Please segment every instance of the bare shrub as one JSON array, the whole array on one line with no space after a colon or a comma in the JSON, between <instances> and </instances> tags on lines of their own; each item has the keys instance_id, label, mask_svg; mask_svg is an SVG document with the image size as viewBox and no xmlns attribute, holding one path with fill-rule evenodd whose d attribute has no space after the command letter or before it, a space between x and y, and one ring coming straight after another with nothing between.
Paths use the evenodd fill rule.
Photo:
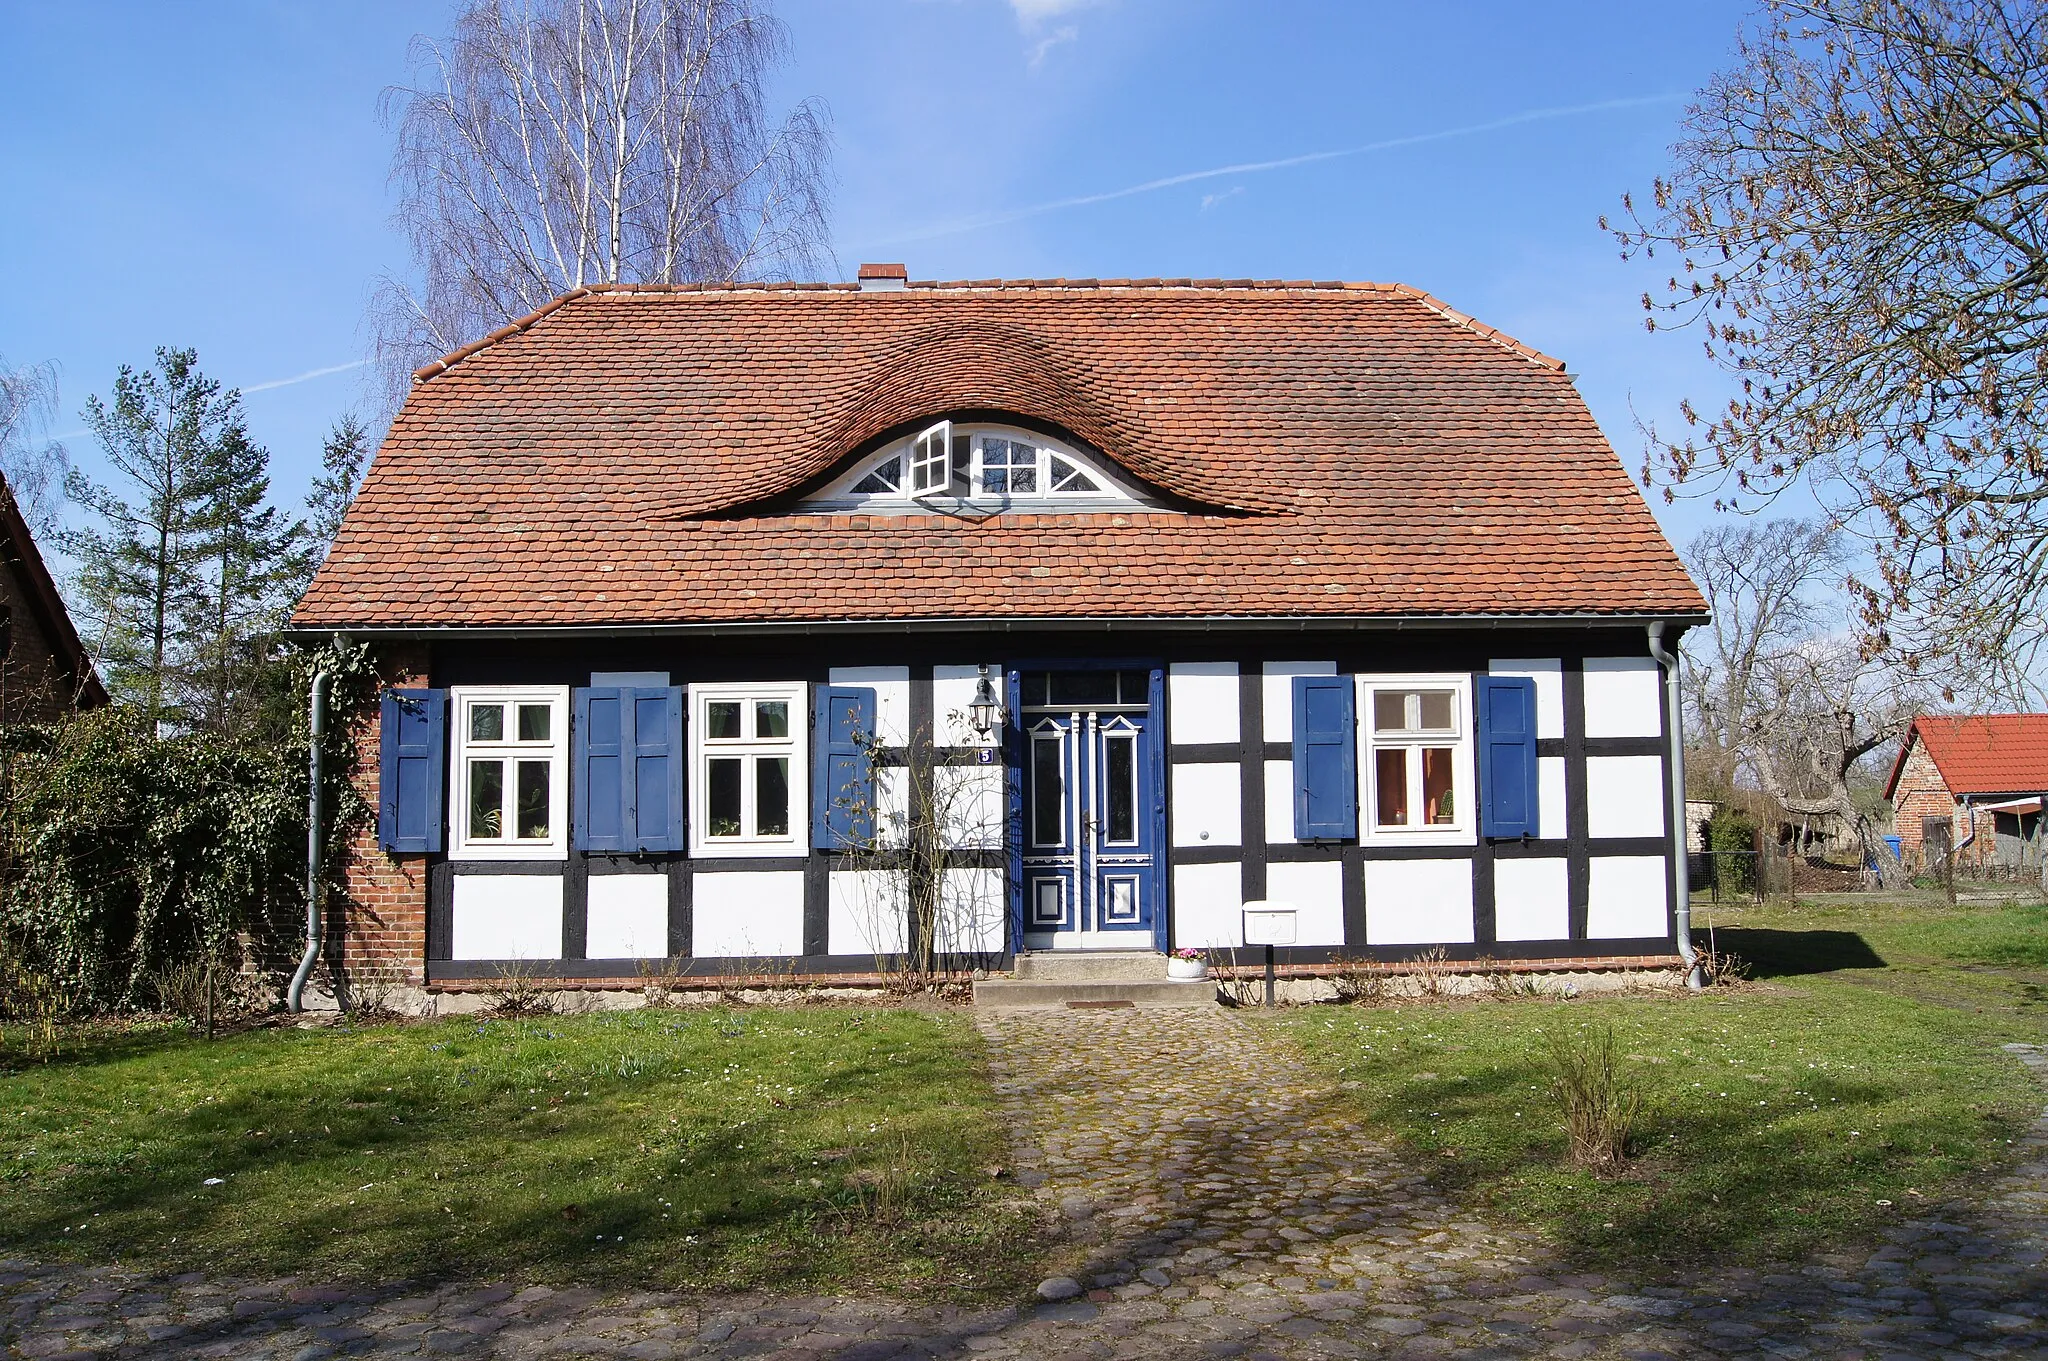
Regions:
<instances>
[{"instance_id":1,"label":"bare shrub","mask_svg":"<svg viewBox=\"0 0 2048 1361\"><path fill-rule=\"evenodd\" d=\"M257 1008L259 1000L256 979L214 953L156 969L149 977L149 986L162 1010L200 1027L210 1039L220 1022L241 1018Z\"/></svg>"},{"instance_id":2,"label":"bare shrub","mask_svg":"<svg viewBox=\"0 0 2048 1361\"><path fill-rule=\"evenodd\" d=\"M1390 997L1388 973L1371 960L1349 956L1340 956L1333 961L1336 967L1328 977L1340 1004L1375 1006L1385 1003Z\"/></svg>"},{"instance_id":3,"label":"bare shrub","mask_svg":"<svg viewBox=\"0 0 2048 1361\"><path fill-rule=\"evenodd\" d=\"M1739 987L1751 981L1751 966L1738 955L1709 948L1695 950L1695 960L1702 973L1704 985L1708 987Z\"/></svg>"},{"instance_id":4,"label":"bare shrub","mask_svg":"<svg viewBox=\"0 0 2048 1361\"><path fill-rule=\"evenodd\" d=\"M31 1061L46 1062L60 1053L60 1023L76 1014L76 995L56 975L34 966L0 933L0 1021L19 1023L25 1028L24 1052ZM5 1047L5 1034L0 1032L0 1049Z\"/></svg>"},{"instance_id":5,"label":"bare shrub","mask_svg":"<svg viewBox=\"0 0 2048 1361\"><path fill-rule=\"evenodd\" d=\"M1225 1006L1245 1008L1260 1006L1263 1001L1263 979L1246 975L1237 969L1237 951L1233 948L1211 948L1207 953L1211 977L1216 980L1220 1000Z\"/></svg>"},{"instance_id":6,"label":"bare shrub","mask_svg":"<svg viewBox=\"0 0 2048 1361\"><path fill-rule=\"evenodd\" d=\"M1576 1165L1606 1172L1620 1166L1626 1159L1629 1141L1640 1117L1643 1101L1641 1091L1617 1066L1611 1026L1595 1037L1554 1031L1548 1040L1553 1071L1551 1090L1564 1113L1570 1146L1570 1161Z\"/></svg>"},{"instance_id":7,"label":"bare shrub","mask_svg":"<svg viewBox=\"0 0 2048 1361\"><path fill-rule=\"evenodd\" d=\"M1454 970L1449 966L1446 949L1440 945L1413 956L1407 963L1415 980L1418 995L1424 998L1439 998L1450 992L1450 980Z\"/></svg>"},{"instance_id":8,"label":"bare shrub","mask_svg":"<svg viewBox=\"0 0 2048 1361\"><path fill-rule=\"evenodd\" d=\"M679 1006L684 988L684 976L679 961L672 957L656 961L641 961L638 967L644 1006L667 1009Z\"/></svg>"},{"instance_id":9,"label":"bare shrub","mask_svg":"<svg viewBox=\"0 0 2048 1361\"><path fill-rule=\"evenodd\" d=\"M501 1019L519 1019L555 1014L558 1009L558 996L530 966L520 960L498 964L495 980L481 990L491 1015Z\"/></svg>"},{"instance_id":10,"label":"bare shrub","mask_svg":"<svg viewBox=\"0 0 2048 1361\"><path fill-rule=\"evenodd\" d=\"M1514 971L1498 961L1483 958L1477 962L1476 971L1485 995L1493 1000L1510 1001L1541 997L1543 993L1540 985L1533 975Z\"/></svg>"}]
</instances>

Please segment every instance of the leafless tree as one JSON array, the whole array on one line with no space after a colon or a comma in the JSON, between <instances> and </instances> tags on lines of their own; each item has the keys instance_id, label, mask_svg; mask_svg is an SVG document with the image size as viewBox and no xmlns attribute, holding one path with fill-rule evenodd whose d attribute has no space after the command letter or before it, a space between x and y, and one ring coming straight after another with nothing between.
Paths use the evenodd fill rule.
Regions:
<instances>
[{"instance_id":1,"label":"leafless tree","mask_svg":"<svg viewBox=\"0 0 2048 1361\"><path fill-rule=\"evenodd\" d=\"M737 279L812 268L823 252L829 141L827 113L818 101L801 101L777 127L764 108L764 77L785 55L785 34L762 0L468 0L445 45L416 39L415 56L426 80L386 95L400 134L393 173L400 190L398 220L410 239L419 287L388 279L376 309L376 349L391 395L401 398L411 370L574 288L600 282L668 282Z\"/></svg>"},{"instance_id":2,"label":"leafless tree","mask_svg":"<svg viewBox=\"0 0 2048 1361\"><path fill-rule=\"evenodd\" d=\"M1732 787L1740 777L1748 734L1755 728L1759 669L1779 653L1839 624L1839 595L1846 558L1840 533L1824 523L1794 519L1723 522L1700 532L1685 548L1684 563L1706 596L1712 617L1709 627L1686 636L1684 686L1693 749L1688 753L1688 766L1713 787Z\"/></svg>"},{"instance_id":3,"label":"leafless tree","mask_svg":"<svg viewBox=\"0 0 2048 1361\"><path fill-rule=\"evenodd\" d=\"M1869 806L1856 800L1851 778L1870 755L1898 739L1926 696L1926 687L1884 657L1872 656L1851 633L1842 605L1843 574L1852 560L1839 531L1824 522L1780 519L1717 525L1698 534L1686 548L1683 559L1706 596L1713 617L1710 627L1687 637L1685 686L1690 733L1689 765L1708 786L1723 791L1746 787L1762 792L1789 817L1817 823L1833 840L1855 845L1889 885L1902 874L1885 846Z\"/></svg>"},{"instance_id":4,"label":"leafless tree","mask_svg":"<svg viewBox=\"0 0 2048 1361\"><path fill-rule=\"evenodd\" d=\"M1753 507L1804 478L1841 522L1873 535L1876 573L1856 586L1866 638L1908 662L2012 693L2026 688L2048 625L2048 31L2048 0L1772 0L1741 37L1737 61L1699 93L1649 213L1630 202L1615 231L1626 257L1655 258L1669 270L1659 296L1644 295L1651 328L1691 327L1737 387L1719 411L1682 407L1687 430L1652 433L1644 473L1674 489Z\"/></svg>"},{"instance_id":5,"label":"leafless tree","mask_svg":"<svg viewBox=\"0 0 2048 1361\"><path fill-rule=\"evenodd\" d=\"M20 512L38 537L47 537L55 531L63 483L69 464L65 446L43 435L57 410L58 386L56 365L49 363L12 368L0 356L0 474L12 490Z\"/></svg>"}]
</instances>

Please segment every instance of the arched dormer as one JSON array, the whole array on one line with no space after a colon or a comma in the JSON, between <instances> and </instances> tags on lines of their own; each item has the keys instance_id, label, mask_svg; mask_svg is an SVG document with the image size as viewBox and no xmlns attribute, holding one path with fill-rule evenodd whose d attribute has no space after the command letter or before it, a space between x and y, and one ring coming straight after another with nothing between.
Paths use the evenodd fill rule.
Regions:
<instances>
[{"instance_id":1,"label":"arched dormer","mask_svg":"<svg viewBox=\"0 0 2048 1361\"><path fill-rule=\"evenodd\" d=\"M801 501L801 510L918 515L932 512L988 515L1013 510L1040 513L1110 511L1160 507L1157 497L1101 456L1078 446L1077 442L995 418L938 420L883 442Z\"/></svg>"}]
</instances>

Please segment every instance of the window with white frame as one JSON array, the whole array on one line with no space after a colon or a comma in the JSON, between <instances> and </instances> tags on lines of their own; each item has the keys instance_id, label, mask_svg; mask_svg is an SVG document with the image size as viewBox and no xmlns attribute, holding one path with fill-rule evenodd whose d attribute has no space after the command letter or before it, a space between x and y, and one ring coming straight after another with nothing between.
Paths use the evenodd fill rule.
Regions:
<instances>
[{"instance_id":1,"label":"window with white frame","mask_svg":"<svg viewBox=\"0 0 2048 1361\"><path fill-rule=\"evenodd\" d=\"M708 855L793 855L808 849L805 685L795 683L691 686L692 808L693 850Z\"/></svg>"},{"instance_id":2,"label":"window with white frame","mask_svg":"<svg viewBox=\"0 0 2048 1361\"><path fill-rule=\"evenodd\" d=\"M961 426L944 420L883 451L826 488L818 499L826 503L853 502L876 508L897 504L911 509L930 497L952 494L969 501L1006 505L1015 503L1102 500L1129 502L1140 498L1101 467L1048 437L1002 426ZM966 450L965 462L955 478L954 450Z\"/></svg>"},{"instance_id":3,"label":"window with white frame","mask_svg":"<svg viewBox=\"0 0 2048 1361\"><path fill-rule=\"evenodd\" d=\"M551 686L514 687L451 687L450 695L455 725L450 818L455 856L476 859L557 859L566 857L568 810L567 794L568 688Z\"/></svg>"},{"instance_id":4,"label":"window with white frame","mask_svg":"<svg viewBox=\"0 0 2048 1361\"><path fill-rule=\"evenodd\" d=\"M1418 843L1468 842L1473 828L1473 782L1469 679L1460 675L1435 676L1360 677L1361 767L1366 796L1364 834L1369 839Z\"/></svg>"}]
</instances>

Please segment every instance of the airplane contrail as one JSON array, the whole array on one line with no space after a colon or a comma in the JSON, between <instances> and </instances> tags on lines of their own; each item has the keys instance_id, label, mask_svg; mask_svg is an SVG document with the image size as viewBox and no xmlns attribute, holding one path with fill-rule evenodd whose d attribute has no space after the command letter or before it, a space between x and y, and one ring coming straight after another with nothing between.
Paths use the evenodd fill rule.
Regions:
<instances>
[{"instance_id":1,"label":"airplane contrail","mask_svg":"<svg viewBox=\"0 0 2048 1361\"><path fill-rule=\"evenodd\" d=\"M369 363L367 358L341 364L314 369L291 377L249 385L238 389L244 394L281 388L328 375L357 369Z\"/></svg>"},{"instance_id":2,"label":"airplane contrail","mask_svg":"<svg viewBox=\"0 0 2048 1361\"><path fill-rule=\"evenodd\" d=\"M1176 174L1109 191L1064 198L1017 209L969 217L923 229L861 243L853 248L926 240L1008 223L1065 209L1106 202L1209 179L1276 170L1473 135L1531 123L1680 101L1685 95L1668 93L1607 100L1581 105L1530 110L1481 123L1375 141L1351 147L1314 152L1263 161L1247 162Z\"/></svg>"}]
</instances>

